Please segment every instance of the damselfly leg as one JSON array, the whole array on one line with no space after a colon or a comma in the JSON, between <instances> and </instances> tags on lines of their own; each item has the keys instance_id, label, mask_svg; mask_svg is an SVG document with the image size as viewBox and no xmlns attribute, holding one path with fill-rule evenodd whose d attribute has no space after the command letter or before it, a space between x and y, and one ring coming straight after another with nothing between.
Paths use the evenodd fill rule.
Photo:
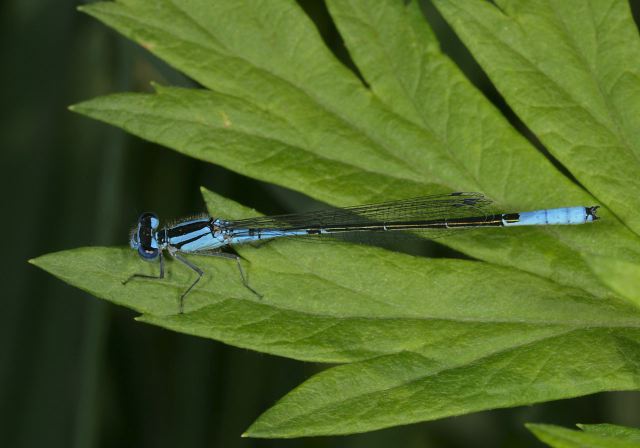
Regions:
<instances>
[{"instance_id":1,"label":"damselfly leg","mask_svg":"<svg viewBox=\"0 0 640 448\"><path fill-rule=\"evenodd\" d=\"M122 284L125 285L130 281L135 278L142 278L155 280L159 280L164 279L165 274L164 265L164 258L160 252L159 256L160 270L159 276L137 273L131 275L126 279L122 281Z\"/></svg>"}]
</instances>

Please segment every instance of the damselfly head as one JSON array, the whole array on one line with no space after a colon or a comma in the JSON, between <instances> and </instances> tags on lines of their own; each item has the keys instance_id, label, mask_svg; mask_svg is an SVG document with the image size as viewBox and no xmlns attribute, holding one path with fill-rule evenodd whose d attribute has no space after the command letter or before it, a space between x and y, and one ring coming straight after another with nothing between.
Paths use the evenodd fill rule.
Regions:
<instances>
[{"instance_id":1,"label":"damselfly head","mask_svg":"<svg viewBox=\"0 0 640 448\"><path fill-rule=\"evenodd\" d=\"M159 226L159 219L154 213L146 212L141 215L138 221L137 228L132 231L130 242L131 248L137 250L140 257L146 260L154 260L159 256L160 251L157 239L157 229Z\"/></svg>"}]
</instances>

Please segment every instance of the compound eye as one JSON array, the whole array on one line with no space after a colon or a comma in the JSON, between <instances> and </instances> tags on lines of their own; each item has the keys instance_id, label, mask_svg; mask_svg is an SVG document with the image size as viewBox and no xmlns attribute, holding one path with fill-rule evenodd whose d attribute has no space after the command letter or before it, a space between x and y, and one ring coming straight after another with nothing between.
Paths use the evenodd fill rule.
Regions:
<instances>
[{"instance_id":1,"label":"compound eye","mask_svg":"<svg viewBox=\"0 0 640 448\"><path fill-rule=\"evenodd\" d=\"M131 240L131 246L137 249L140 257L146 260L152 260L158 257L160 252L156 238L156 231L159 225L159 219L154 213L146 212L141 215L138 222L138 228Z\"/></svg>"},{"instance_id":2,"label":"compound eye","mask_svg":"<svg viewBox=\"0 0 640 448\"><path fill-rule=\"evenodd\" d=\"M141 258L145 259L146 260L152 260L158 257L159 253L159 249L155 248L145 248L141 245L139 246L138 247L138 252Z\"/></svg>"},{"instance_id":3,"label":"compound eye","mask_svg":"<svg viewBox=\"0 0 640 448\"><path fill-rule=\"evenodd\" d=\"M140 217L138 222L141 227L148 227L154 230L159 227L159 219L157 215L151 212L144 212Z\"/></svg>"}]
</instances>

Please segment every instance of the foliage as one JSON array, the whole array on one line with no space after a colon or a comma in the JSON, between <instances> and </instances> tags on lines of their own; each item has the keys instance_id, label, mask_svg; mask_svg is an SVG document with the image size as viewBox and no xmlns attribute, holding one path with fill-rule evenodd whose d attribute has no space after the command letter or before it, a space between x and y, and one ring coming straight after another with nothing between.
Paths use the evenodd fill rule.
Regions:
<instances>
[{"instance_id":1,"label":"foliage","mask_svg":"<svg viewBox=\"0 0 640 448\"><path fill-rule=\"evenodd\" d=\"M553 425L539 424L530 424L526 426L542 441L555 448L578 448L582 447L599 448L628 448L637 447L640 442L640 430L626 427L608 424L586 425L578 425L582 431L571 430Z\"/></svg>"},{"instance_id":2,"label":"foliage","mask_svg":"<svg viewBox=\"0 0 640 448\"><path fill-rule=\"evenodd\" d=\"M602 221L590 226L469 232L442 241L483 262L413 257L376 248L339 244L317 245L288 241L239 248L251 285L265 296L261 301L242 287L234 263L209 257L191 257L207 274L189 298L185 314L177 315L177 299L193 274L171 262L166 282L135 281L123 286L121 282L129 273L158 270L137 260L128 248L84 248L40 257L33 262L67 282L95 295L141 312L145 322L247 348L308 361L340 363L307 380L259 418L246 433L253 437L282 437L351 433L482 410L638 387L640 320L637 271L640 259L638 201L633 175L638 172L638 68L639 42L627 5L622 0L594 1L591 10L579 6L586 2L466 2L435 1L517 114L586 191L560 171L513 128L442 53L417 4L390 0L328 1L329 10L364 81L336 60L302 11L292 2L156 1L126 0L88 5L82 9L126 35L202 84L203 90L156 86L153 94L126 93L101 97L77 105L72 109L183 153L256 178L288 187L338 206L455 190L482 191L507 210L600 204ZM252 213L207 191L205 197L211 215L233 218Z\"/></svg>"}]
</instances>

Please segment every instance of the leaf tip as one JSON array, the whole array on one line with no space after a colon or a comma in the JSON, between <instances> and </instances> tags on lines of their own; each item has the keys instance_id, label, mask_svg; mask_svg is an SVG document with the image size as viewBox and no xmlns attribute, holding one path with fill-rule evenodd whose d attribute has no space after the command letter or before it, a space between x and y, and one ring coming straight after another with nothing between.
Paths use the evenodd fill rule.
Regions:
<instances>
[{"instance_id":1,"label":"leaf tip","mask_svg":"<svg viewBox=\"0 0 640 448\"><path fill-rule=\"evenodd\" d=\"M77 11L91 16L96 17L99 12L107 8L120 6L118 5L111 5L110 2L99 1L97 2L80 5L76 7Z\"/></svg>"},{"instance_id":2,"label":"leaf tip","mask_svg":"<svg viewBox=\"0 0 640 448\"><path fill-rule=\"evenodd\" d=\"M92 115L99 111L100 111L100 105L109 100L109 97L112 97L116 95L112 95L104 97L99 97L87 100L74 104L68 106L67 109L71 112L86 116L92 117L96 118Z\"/></svg>"},{"instance_id":3,"label":"leaf tip","mask_svg":"<svg viewBox=\"0 0 640 448\"><path fill-rule=\"evenodd\" d=\"M46 269L46 263L43 263L43 259L46 259L47 255L41 255L43 256L39 256L32 258L28 259L27 262L28 263L39 268L47 270Z\"/></svg>"},{"instance_id":4,"label":"leaf tip","mask_svg":"<svg viewBox=\"0 0 640 448\"><path fill-rule=\"evenodd\" d=\"M257 432L253 429L254 425L253 423L249 428L242 433L240 437L243 438L268 438L268 436L262 435L259 430Z\"/></svg>"},{"instance_id":5,"label":"leaf tip","mask_svg":"<svg viewBox=\"0 0 640 448\"><path fill-rule=\"evenodd\" d=\"M27 260L29 264L52 274L55 275L54 268L55 262L52 258L52 254L41 255Z\"/></svg>"},{"instance_id":6,"label":"leaf tip","mask_svg":"<svg viewBox=\"0 0 640 448\"><path fill-rule=\"evenodd\" d=\"M73 104L68 106L67 109L71 112L83 115L87 113L87 109L86 104L89 101L84 101L79 103Z\"/></svg>"},{"instance_id":7,"label":"leaf tip","mask_svg":"<svg viewBox=\"0 0 640 448\"><path fill-rule=\"evenodd\" d=\"M87 4L79 5L76 7L76 11L95 17L95 13L96 14L94 10L97 9L96 5L101 3L103 2L98 2L93 4Z\"/></svg>"},{"instance_id":8,"label":"leaf tip","mask_svg":"<svg viewBox=\"0 0 640 448\"><path fill-rule=\"evenodd\" d=\"M280 435L275 435L269 431L269 429L264 426L261 421L261 418L259 418L251 424L241 435L242 438L254 438L263 439L276 438Z\"/></svg>"}]
</instances>

